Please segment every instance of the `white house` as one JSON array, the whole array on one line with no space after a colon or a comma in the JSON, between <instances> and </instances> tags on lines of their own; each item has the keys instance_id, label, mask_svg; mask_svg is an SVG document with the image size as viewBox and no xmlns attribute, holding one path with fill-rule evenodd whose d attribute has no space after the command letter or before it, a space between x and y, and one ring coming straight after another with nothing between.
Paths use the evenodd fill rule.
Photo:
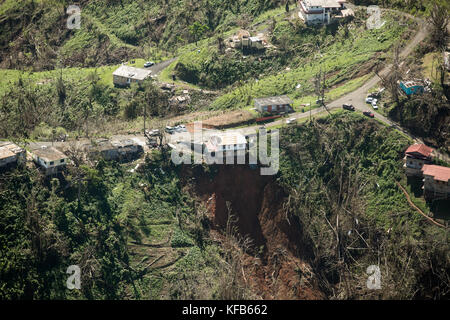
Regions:
<instances>
[{"instance_id":1,"label":"white house","mask_svg":"<svg viewBox=\"0 0 450 320\"><path fill-rule=\"evenodd\" d=\"M150 77L152 71L140 68L138 68L122 65L113 72L113 81L114 85L119 86L125 86L129 85L134 82L143 82L146 78Z\"/></svg>"},{"instance_id":2,"label":"white house","mask_svg":"<svg viewBox=\"0 0 450 320\"><path fill-rule=\"evenodd\" d=\"M304 20L306 24L327 24L331 22L333 16L344 16L349 15L348 9L344 15L340 12L345 9L346 0L299 0L299 4L300 8L299 13L299 17Z\"/></svg>"},{"instance_id":3,"label":"white house","mask_svg":"<svg viewBox=\"0 0 450 320\"><path fill-rule=\"evenodd\" d=\"M55 148L46 146L42 146L31 151L32 156L33 160L36 164L42 168L46 175L51 175L56 174L62 170L66 165L68 163L68 159L66 155Z\"/></svg>"},{"instance_id":4,"label":"white house","mask_svg":"<svg viewBox=\"0 0 450 320\"><path fill-rule=\"evenodd\" d=\"M245 136L237 132L222 132L211 135L208 140L205 144L205 152L214 156L216 152L236 151L241 150L246 150L247 140L246 142Z\"/></svg>"}]
</instances>

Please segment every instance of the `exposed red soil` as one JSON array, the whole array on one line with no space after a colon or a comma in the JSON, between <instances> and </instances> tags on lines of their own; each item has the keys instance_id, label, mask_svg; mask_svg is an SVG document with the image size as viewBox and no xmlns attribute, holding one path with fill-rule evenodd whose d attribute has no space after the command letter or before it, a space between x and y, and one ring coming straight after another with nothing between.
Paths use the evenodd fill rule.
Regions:
<instances>
[{"instance_id":1,"label":"exposed red soil","mask_svg":"<svg viewBox=\"0 0 450 320\"><path fill-rule=\"evenodd\" d=\"M297 219L290 217L288 221L283 205L287 197L272 176L260 176L260 169L254 170L245 165L224 165L214 167L215 173L204 173L201 168L191 173L196 179L194 192L207 206L212 226L211 236L220 240L226 227L229 216L228 203L233 217L238 219L236 225L239 235L243 237L247 236L252 240L253 248L246 253L243 263L243 277L245 281L255 294L265 299L323 299L324 295L319 291L316 278L307 262L309 255L309 250L302 242L301 227Z\"/></svg>"}]
</instances>

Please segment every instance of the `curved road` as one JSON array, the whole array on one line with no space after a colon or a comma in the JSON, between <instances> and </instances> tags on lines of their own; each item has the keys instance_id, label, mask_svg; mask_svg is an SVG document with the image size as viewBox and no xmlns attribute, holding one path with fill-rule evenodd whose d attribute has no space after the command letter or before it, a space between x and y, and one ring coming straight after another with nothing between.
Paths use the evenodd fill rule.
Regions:
<instances>
[{"instance_id":1,"label":"curved road","mask_svg":"<svg viewBox=\"0 0 450 320\"><path fill-rule=\"evenodd\" d=\"M329 110L337 108L341 108L344 103L351 103L357 110L361 111L370 110L378 120L402 132L417 142L424 143L420 139L414 136L399 125L386 117L377 112L367 104L365 102L368 90L375 86L380 80L379 76L374 76L363 85L357 89L327 104L327 109ZM428 33L428 26L422 20L408 15L416 20L419 24L419 30L414 37L399 53L399 58L402 59L408 56L419 43L423 41ZM300 113L294 113L289 116L291 118L300 119L309 117L310 115L315 115L326 111L325 107L319 107L308 112ZM154 76L158 74L178 58L174 58L169 60L159 63L149 68ZM129 136L120 135L113 138L130 138L144 146L145 144L145 137L133 135ZM178 140L184 140L188 138L190 141L190 136L182 133L178 134L176 133L167 138L173 143ZM236 129L231 128L227 130L235 130L245 134L254 132L260 125ZM392 65L387 65L378 73L382 76L386 75L392 70ZM269 128L285 123L285 119L281 119L265 125ZM439 158L450 163L450 157L436 152ZM33 143L31 144L44 145L42 144L50 145L51 143L42 143ZM54 144L57 145L65 144L60 142Z\"/></svg>"}]
</instances>

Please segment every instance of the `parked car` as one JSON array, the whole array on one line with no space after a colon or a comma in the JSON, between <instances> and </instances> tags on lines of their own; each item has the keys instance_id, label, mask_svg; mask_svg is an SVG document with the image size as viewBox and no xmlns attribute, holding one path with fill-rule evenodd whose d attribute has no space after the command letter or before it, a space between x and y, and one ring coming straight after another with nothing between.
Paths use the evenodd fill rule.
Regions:
<instances>
[{"instance_id":1,"label":"parked car","mask_svg":"<svg viewBox=\"0 0 450 320\"><path fill-rule=\"evenodd\" d=\"M289 124L295 123L297 120L296 118L290 118L286 120L286 123Z\"/></svg>"},{"instance_id":2,"label":"parked car","mask_svg":"<svg viewBox=\"0 0 450 320\"><path fill-rule=\"evenodd\" d=\"M349 104L343 104L343 109L353 111L355 111L355 107L353 105Z\"/></svg>"},{"instance_id":3,"label":"parked car","mask_svg":"<svg viewBox=\"0 0 450 320\"><path fill-rule=\"evenodd\" d=\"M372 112L368 111L364 111L363 113L366 117L367 116L371 118L374 118L374 114Z\"/></svg>"},{"instance_id":4,"label":"parked car","mask_svg":"<svg viewBox=\"0 0 450 320\"><path fill-rule=\"evenodd\" d=\"M175 131L174 127L168 126L166 126L165 131L170 134L174 133L174 129Z\"/></svg>"},{"instance_id":5,"label":"parked car","mask_svg":"<svg viewBox=\"0 0 450 320\"><path fill-rule=\"evenodd\" d=\"M373 97L370 96L366 97L366 101L365 99L366 103L367 103L371 104L373 100Z\"/></svg>"},{"instance_id":6,"label":"parked car","mask_svg":"<svg viewBox=\"0 0 450 320\"><path fill-rule=\"evenodd\" d=\"M145 68L151 67L152 66L156 64L152 61L147 61L144 65Z\"/></svg>"},{"instance_id":7,"label":"parked car","mask_svg":"<svg viewBox=\"0 0 450 320\"><path fill-rule=\"evenodd\" d=\"M178 125L174 127L174 130L177 132L187 132L187 130L185 126L186 125Z\"/></svg>"},{"instance_id":8,"label":"parked car","mask_svg":"<svg viewBox=\"0 0 450 320\"><path fill-rule=\"evenodd\" d=\"M378 106L375 104L376 105L372 105L375 110L378 110Z\"/></svg>"},{"instance_id":9,"label":"parked car","mask_svg":"<svg viewBox=\"0 0 450 320\"><path fill-rule=\"evenodd\" d=\"M155 136L159 135L160 131L159 133L159 129L154 129L152 130L146 130L146 134L150 136Z\"/></svg>"}]
</instances>

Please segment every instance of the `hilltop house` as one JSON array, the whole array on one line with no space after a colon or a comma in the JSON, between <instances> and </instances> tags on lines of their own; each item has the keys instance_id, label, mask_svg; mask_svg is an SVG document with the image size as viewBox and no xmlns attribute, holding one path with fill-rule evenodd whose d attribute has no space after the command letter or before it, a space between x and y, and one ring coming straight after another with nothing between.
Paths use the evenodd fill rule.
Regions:
<instances>
[{"instance_id":1,"label":"hilltop house","mask_svg":"<svg viewBox=\"0 0 450 320\"><path fill-rule=\"evenodd\" d=\"M293 102L287 95L283 95L281 96L270 97L262 98L258 98L254 100L254 104L257 111L263 113L267 112L272 113L289 112L293 110L292 106Z\"/></svg>"},{"instance_id":2,"label":"hilltop house","mask_svg":"<svg viewBox=\"0 0 450 320\"><path fill-rule=\"evenodd\" d=\"M15 166L16 165L22 163L26 160L26 151L15 144L10 142L0 142L0 169L3 169Z\"/></svg>"},{"instance_id":3,"label":"hilltop house","mask_svg":"<svg viewBox=\"0 0 450 320\"><path fill-rule=\"evenodd\" d=\"M209 139L205 144L205 150L206 154L210 154L214 157L216 152L236 151L241 150L246 150L247 141L245 136L237 132L220 132L222 133L210 135Z\"/></svg>"},{"instance_id":4,"label":"hilltop house","mask_svg":"<svg viewBox=\"0 0 450 320\"><path fill-rule=\"evenodd\" d=\"M407 176L417 176L422 177L422 172L421 170L424 165L431 163L433 150L434 149L430 148L423 144L413 144L405 151L404 164L405 171Z\"/></svg>"},{"instance_id":5,"label":"hilltop house","mask_svg":"<svg viewBox=\"0 0 450 320\"><path fill-rule=\"evenodd\" d=\"M113 82L115 86L127 86L134 82L138 83L143 81L149 77L150 77L151 71L140 68L130 67L125 65L121 65L120 67L113 72Z\"/></svg>"},{"instance_id":6,"label":"hilltop house","mask_svg":"<svg viewBox=\"0 0 450 320\"><path fill-rule=\"evenodd\" d=\"M425 164L422 169L424 185L423 187L424 191L424 196L429 199L442 198L446 198L450 197L450 168L436 165L431 165Z\"/></svg>"},{"instance_id":7,"label":"hilltop house","mask_svg":"<svg viewBox=\"0 0 450 320\"><path fill-rule=\"evenodd\" d=\"M31 151L32 157L34 162L43 170L46 175L52 175L56 174L62 170L66 165L68 163L68 159L66 155L53 147L42 146Z\"/></svg>"},{"instance_id":8,"label":"hilltop house","mask_svg":"<svg viewBox=\"0 0 450 320\"><path fill-rule=\"evenodd\" d=\"M424 84L421 82L417 80L412 80L408 81L400 81L400 87L407 96L418 93L423 93L424 91Z\"/></svg>"},{"instance_id":9,"label":"hilltop house","mask_svg":"<svg viewBox=\"0 0 450 320\"><path fill-rule=\"evenodd\" d=\"M333 18L341 18L346 16L353 15L353 11L350 9L346 9L345 6L346 0L299 0L299 17L307 24L327 24L331 22Z\"/></svg>"}]
</instances>

